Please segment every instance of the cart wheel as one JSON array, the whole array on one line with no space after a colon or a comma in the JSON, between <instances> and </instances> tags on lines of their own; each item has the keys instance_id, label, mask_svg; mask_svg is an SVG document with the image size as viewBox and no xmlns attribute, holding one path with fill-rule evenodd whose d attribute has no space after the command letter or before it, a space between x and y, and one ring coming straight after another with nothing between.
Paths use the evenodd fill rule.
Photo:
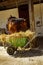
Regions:
<instances>
[{"instance_id":1,"label":"cart wheel","mask_svg":"<svg viewBox=\"0 0 43 65\"><path fill-rule=\"evenodd\" d=\"M9 55L13 55L14 54L14 50L13 47L9 47L7 48L7 52Z\"/></svg>"}]
</instances>

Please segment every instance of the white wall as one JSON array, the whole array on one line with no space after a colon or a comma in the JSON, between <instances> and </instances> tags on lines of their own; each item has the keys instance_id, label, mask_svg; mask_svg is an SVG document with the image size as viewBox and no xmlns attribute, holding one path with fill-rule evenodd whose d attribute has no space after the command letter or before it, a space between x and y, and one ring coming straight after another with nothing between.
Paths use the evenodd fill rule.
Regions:
<instances>
[{"instance_id":1,"label":"white wall","mask_svg":"<svg viewBox=\"0 0 43 65\"><path fill-rule=\"evenodd\" d=\"M18 8L13 8L15 9L3 10L5 11L0 11L0 28L6 28L6 24L8 19L10 15L14 16L18 18L19 17L18 12Z\"/></svg>"},{"instance_id":2,"label":"white wall","mask_svg":"<svg viewBox=\"0 0 43 65\"><path fill-rule=\"evenodd\" d=\"M34 7L34 13L35 25L35 30L36 32L41 34L42 36L43 34L43 3L39 4L35 4ZM41 27L37 27L37 26L36 22L39 21L40 21L40 22L39 26Z\"/></svg>"}]
</instances>

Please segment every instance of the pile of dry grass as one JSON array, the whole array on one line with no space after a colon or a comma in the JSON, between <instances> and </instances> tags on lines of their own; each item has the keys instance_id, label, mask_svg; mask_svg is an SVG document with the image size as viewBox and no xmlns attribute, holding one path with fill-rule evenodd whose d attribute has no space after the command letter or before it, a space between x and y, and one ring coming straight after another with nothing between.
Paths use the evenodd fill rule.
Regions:
<instances>
[{"instance_id":1,"label":"pile of dry grass","mask_svg":"<svg viewBox=\"0 0 43 65\"><path fill-rule=\"evenodd\" d=\"M29 37L31 39L35 33L30 31L30 30L25 31L27 32L22 32L22 31L15 33L9 35L3 34L0 35L0 41L6 41L6 39L8 39L12 37Z\"/></svg>"}]
</instances>

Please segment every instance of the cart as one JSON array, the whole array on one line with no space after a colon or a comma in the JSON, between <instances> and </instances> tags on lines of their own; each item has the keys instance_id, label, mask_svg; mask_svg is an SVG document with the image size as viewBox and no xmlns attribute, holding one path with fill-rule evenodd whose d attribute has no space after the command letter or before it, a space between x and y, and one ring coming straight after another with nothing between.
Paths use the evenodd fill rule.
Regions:
<instances>
[{"instance_id":1,"label":"cart","mask_svg":"<svg viewBox=\"0 0 43 65\"><path fill-rule=\"evenodd\" d=\"M1 38L0 39L0 41L2 41L5 48L7 42L8 46L7 47L7 52L9 55L13 55L16 50L17 52L17 50L20 46L21 49L25 48L29 45L30 48L31 46L31 42L34 41L32 40L36 38L36 35L32 35L30 40L30 37L25 35L21 35L20 33L19 37L16 32L17 37L16 35L15 37L13 33L13 35L3 35L1 36L0 34L0 37L3 37Z\"/></svg>"}]
</instances>

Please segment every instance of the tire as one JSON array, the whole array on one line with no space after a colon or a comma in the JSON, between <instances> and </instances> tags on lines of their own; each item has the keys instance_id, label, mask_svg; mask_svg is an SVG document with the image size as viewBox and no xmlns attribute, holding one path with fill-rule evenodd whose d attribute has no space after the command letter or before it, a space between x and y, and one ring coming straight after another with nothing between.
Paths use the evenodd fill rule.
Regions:
<instances>
[{"instance_id":1,"label":"tire","mask_svg":"<svg viewBox=\"0 0 43 65\"><path fill-rule=\"evenodd\" d=\"M9 55L13 55L14 54L14 50L13 47L9 47L7 48L7 52Z\"/></svg>"}]
</instances>

